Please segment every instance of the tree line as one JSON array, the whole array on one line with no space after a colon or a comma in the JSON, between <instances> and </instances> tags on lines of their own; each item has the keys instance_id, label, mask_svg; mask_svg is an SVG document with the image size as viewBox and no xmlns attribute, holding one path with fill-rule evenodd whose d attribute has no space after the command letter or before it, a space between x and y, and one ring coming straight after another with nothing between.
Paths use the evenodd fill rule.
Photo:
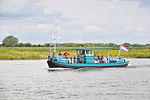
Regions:
<instances>
[{"instance_id":1,"label":"tree line","mask_svg":"<svg viewBox=\"0 0 150 100\"><path fill-rule=\"evenodd\" d=\"M26 43L19 43L19 42L18 38L17 38L13 36L7 36L7 38L6 36L2 42L1 46L8 47L54 47L54 43L36 44L33 44L28 42ZM119 47L120 45L113 43L57 43L57 47ZM137 44L123 43L124 46L129 47L148 47L149 49L150 45L150 44Z\"/></svg>"}]
</instances>

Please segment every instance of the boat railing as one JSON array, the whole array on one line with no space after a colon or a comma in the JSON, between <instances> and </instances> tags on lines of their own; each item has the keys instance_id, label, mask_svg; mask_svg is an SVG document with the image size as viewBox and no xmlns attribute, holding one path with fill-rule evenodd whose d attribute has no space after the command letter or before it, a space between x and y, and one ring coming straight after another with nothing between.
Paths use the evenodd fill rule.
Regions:
<instances>
[{"instance_id":1,"label":"boat railing","mask_svg":"<svg viewBox=\"0 0 150 100\"><path fill-rule=\"evenodd\" d=\"M51 61L49 60L56 61L68 60L68 62L75 63L84 63L85 62L85 58L82 56L57 56L53 57L49 57L48 60ZM94 60L91 59L87 60L92 62Z\"/></svg>"},{"instance_id":2,"label":"boat railing","mask_svg":"<svg viewBox=\"0 0 150 100\"><path fill-rule=\"evenodd\" d=\"M49 58L49 62L50 60L60 62L75 63L115 63L120 62L124 62L126 61L122 58L124 57L116 57L118 56L112 57L108 57L103 60L98 57L96 57L96 56L91 59L88 59L83 56L57 56Z\"/></svg>"}]
</instances>

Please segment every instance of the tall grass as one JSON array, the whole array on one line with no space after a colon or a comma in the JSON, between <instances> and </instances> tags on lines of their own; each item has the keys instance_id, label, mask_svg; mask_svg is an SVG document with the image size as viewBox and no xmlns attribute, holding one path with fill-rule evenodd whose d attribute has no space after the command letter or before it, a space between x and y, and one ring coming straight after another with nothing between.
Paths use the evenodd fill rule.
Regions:
<instances>
[{"instance_id":1,"label":"tall grass","mask_svg":"<svg viewBox=\"0 0 150 100\"><path fill-rule=\"evenodd\" d=\"M38 47L12 47L14 48L10 47L0 47L0 60L12 60L27 59L45 59L47 58L48 50L49 50L48 48L40 47L36 48Z\"/></svg>"},{"instance_id":2,"label":"tall grass","mask_svg":"<svg viewBox=\"0 0 150 100\"><path fill-rule=\"evenodd\" d=\"M49 52L50 48L48 47L0 47L0 60L12 60L29 59L47 59L47 56ZM141 49L132 49L128 51L130 52L124 53L126 52L121 52L120 55L125 57L134 58L150 58L150 49L143 49L139 48ZM57 51L62 51L64 53L66 51L70 53L70 56L74 56L76 53L76 51L70 49L75 48L73 47L58 47L57 50L56 54L59 52ZM109 56L117 56L119 51L118 52L118 48L111 48L107 47L108 48L113 50L109 51ZM108 56L108 51L94 51L94 54L96 54L96 56L101 55ZM102 49L102 47L94 47L97 48ZM106 50L106 46L105 48ZM53 47L52 49L54 49Z\"/></svg>"}]
</instances>

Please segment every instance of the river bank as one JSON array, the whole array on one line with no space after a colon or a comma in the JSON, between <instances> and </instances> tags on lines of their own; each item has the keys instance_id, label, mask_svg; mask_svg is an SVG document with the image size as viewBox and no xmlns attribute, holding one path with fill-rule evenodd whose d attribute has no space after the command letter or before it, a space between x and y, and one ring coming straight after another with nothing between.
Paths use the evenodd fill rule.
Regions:
<instances>
[{"instance_id":1,"label":"river bank","mask_svg":"<svg viewBox=\"0 0 150 100\"><path fill-rule=\"evenodd\" d=\"M17 60L32 59L32 60L35 59L47 59L47 54L48 56L49 50L51 48L47 47L0 47L0 60ZM121 52L121 54L120 55L125 57L128 58L150 58L150 49L145 49L139 48L137 49L132 49L130 50L129 48L129 52ZM72 50L69 49L74 48L76 47L58 47L57 49L57 53L59 51L65 52L66 51L70 53L70 56L74 56L76 52ZM110 56L117 56L118 54L118 48L113 48L109 47L109 49L112 49L109 53ZM108 51L101 51L100 53L97 51L96 51L93 53L97 55L101 54L105 56L107 56L108 55ZM95 47L98 48L105 48L106 50L106 47Z\"/></svg>"}]
</instances>

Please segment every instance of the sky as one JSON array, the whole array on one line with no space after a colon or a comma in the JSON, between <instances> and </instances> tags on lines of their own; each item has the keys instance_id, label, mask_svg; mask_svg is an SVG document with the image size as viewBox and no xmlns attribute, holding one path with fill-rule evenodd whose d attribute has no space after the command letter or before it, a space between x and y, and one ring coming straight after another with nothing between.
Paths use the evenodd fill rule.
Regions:
<instances>
[{"instance_id":1,"label":"sky","mask_svg":"<svg viewBox=\"0 0 150 100\"><path fill-rule=\"evenodd\" d=\"M12 35L18 38L20 42L25 42L23 43L29 42L33 44L42 44L51 42L55 42L51 36L57 33L57 35L62 38L57 38L56 41L61 43L68 42L82 43L86 42L115 43L119 44L127 42L130 43L134 43L145 44L150 43L150 0L0 0L0 43L7 36Z\"/></svg>"}]
</instances>

